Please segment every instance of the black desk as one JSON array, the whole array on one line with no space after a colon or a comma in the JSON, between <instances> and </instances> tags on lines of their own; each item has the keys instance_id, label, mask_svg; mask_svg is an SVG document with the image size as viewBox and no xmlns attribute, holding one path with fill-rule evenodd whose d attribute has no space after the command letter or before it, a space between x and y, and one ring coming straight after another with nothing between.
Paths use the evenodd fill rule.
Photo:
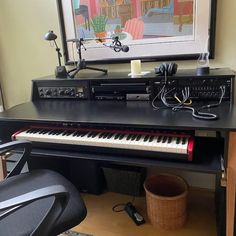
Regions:
<instances>
[{"instance_id":1,"label":"black desk","mask_svg":"<svg viewBox=\"0 0 236 236\"><path fill-rule=\"evenodd\" d=\"M61 101L57 100L51 101L44 101L30 102L16 106L0 114L0 124L3 124L2 132L6 132L7 130L11 130L11 125L15 123L19 126L26 123L66 123L70 125L74 124L103 126L112 127L136 127L160 129L179 130L205 130L222 131L225 136L225 141L224 145L225 149L225 158L228 169L227 198L227 236L233 236L232 232L234 208L236 177L235 170L232 166L236 161L236 150L235 146L236 138L236 107L228 105L230 103L223 103L220 107L209 110L219 115L219 119L214 121L208 121L198 120L192 117L189 111L180 111L176 112L166 109L154 110L149 102L123 102L105 101L101 102L95 101L73 101L65 100ZM147 162L144 158L136 162L133 158L126 157L122 157L123 163L138 164L146 164L150 166L163 166L173 168L179 168L196 171L215 173L220 171L220 162L219 158L213 158L213 162L203 163L176 163L160 161L151 161ZM95 159L100 157L82 154L80 158L89 159L93 158ZM121 161L120 156L115 156L113 161ZM106 154L103 160L109 160L110 156L106 158ZM214 159L219 159L215 163Z\"/></svg>"},{"instance_id":2,"label":"black desk","mask_svg":"<svg viewBox=\"0 0 236 236\"><path fill-rule=\"evenodd\" d=\"M91 101L67 101L43 100L45 101L30 102L16 106L0 114L0 121L3 120L7 122L27 122L39 124L40 123L61 123L87 125L93 125L105 127L115 127L144 128L180 130L206 130L221 131L234 130L236 127L236 110L227 103L217 108L209 110L217 114L221 117L215 121L209 121L199 120L192 117L190 111L179 111L175 112L170 109L166 109L154 110L149 102L140 102ZM156 159L137 158L122 155L91 155L75 153L70 155L78 156L82 159L89 159L116 162L122 162L128 164L134 164L139 165L167 167L201 172L214 173L221 171L221 164L219 156L213 154L209 156L212 158L206 158L207 154L202 151L198 158L197 162L190 163L168 162Z\"/></svg>"},{"instance_id":3,"label":"black desk","mask_svg":"<svg viewBox=\"0 0 236 236\"><path fill-rule=\"evenodd\" d=\"M192 117L190 111L179 111L175 112L169 109L154 110L149 102L141 101L136 102L102 101L75 101L43 100L45 101L30 102L18 105L0 114L0 121L8 121L17 122L21 121L36 122L64 122L82 124L93 124L110 126L139 127L146 127L160 129L177 129L181 130L192 129L219 130L232 131L236 130L236 106L230 106L228 102L224 103L219 107L210 109L209 112L219 115L219 119L214 121L209 121L199 120Z\"/></svg>"}]
</instances>

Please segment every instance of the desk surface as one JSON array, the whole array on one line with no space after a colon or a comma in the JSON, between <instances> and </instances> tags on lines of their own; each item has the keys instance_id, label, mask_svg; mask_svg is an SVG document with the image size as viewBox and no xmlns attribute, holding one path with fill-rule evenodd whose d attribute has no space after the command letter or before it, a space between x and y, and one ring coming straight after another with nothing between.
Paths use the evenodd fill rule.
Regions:
<instances>
[{"instance_id":1,"label":"desk surface","mask_svg":"<svg viewBox=\"0 0 236 236\"><path fill-rule=\"evenodd\" d=\"M150 79L150 78L154 80L157 79L164 78L164 76L161 76L156 74L155 75L154 70L149 73L137 78L130 77L127 75L131 72L108 72L107 74L94 72L92 71L89 73L83 73L83 71L77 74L76 75L75 80L87 80L85 79L93 80L110 79L108 80L117 79L129 79L133 81L136 79L137 82L143 79ZM205 78L209 78L209 77L213 79L225 78L225 76L234 78L235 74L234 75L233 71L228 68L214 68L216 69L211 69L209 74L201 75L202 76L197 75L197 73L195 69L183 69L178 70L176 74L170 77L179 79L182 78L200 78L198 77ZM40 78L34 79L37 80L47 80L51 79L55 80L55 75L48 75L50 76L45 76ZM69 78L66 78L62 79L59 80L67 80L67 82Z\"/></svg>"},{"instance_id":2,"label":"desk surface","mask_svg":"<svg viewBox=\"0 0 236 236\"><path fill-rule=\"evenodd\" d=\"M65 100L61 101L57 100L55 101L43 100L45 101L30 102L18 105L4 112L0 113L0 121L8 121L45 122L68 122L84 124L94 124L107 126L153 128L151 127L166 129L196 129L219 130L236 130L236 106L230 106L229 103L224 103L219 106L208 111L219 115L219 120L211 121L200 120L193 118L190 111L181 111L175 112L170 109L166 109L154 110L149 102L133 101L135 102L97 101L75 101Z\"/></svg>"}]
</instances>

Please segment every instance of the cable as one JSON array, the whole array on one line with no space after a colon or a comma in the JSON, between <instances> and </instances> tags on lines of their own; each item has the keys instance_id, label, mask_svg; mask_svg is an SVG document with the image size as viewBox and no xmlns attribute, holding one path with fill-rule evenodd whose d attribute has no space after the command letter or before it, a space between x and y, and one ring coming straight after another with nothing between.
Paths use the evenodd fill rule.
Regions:
<instances>
[{"instance_id":1,"label":"cable","mask_svg":"<svg viewBox=\"0 0 236 236\"><path fill-rule=\"evenodd\" d=\"M119 203L117 204L112 207L112 211L115 212L121 212L125 210L125 205L126 207L127 203ZM133 194L133 197L131 201L132 205L133 204L135 200L135 196Z\"/></svg>"},{"instance_id":2,"label":"cable","mask_svg":"<svg viewBox=\"0 0 236 236\"><path fill-rule=\"evenodd\" d=\"M152 107L156 110L160 109L160 107L157 107L154 103L156 100L160 95L161 93L162 95L162 93L165 89L165 83L162 88L159 92L154 98L152 101Z\"/></svg>"},{"instance_id":3,"label":"cable","mask_svg":"<svg viewBox=\"0 0 236 236\"><path fill-rule=\"evenodd\" d=\"M225 86L220 86L221 94L220 98L218 103L205 105L205 106L200 107L198 110L209 109L209 108L218 107L221 103L225 94L225 89L226 91Z\"/></svg>"},{"instance_id":4,"label":"cable","mask_svg":"<svg viewBox=\"0 0 236 236\"><path fill-rule=\"evenodd\" d=\"M171 109L174 111L182 110L184 109L191 110L192 112L192 116L195 118L205 120L214 120L218 119L218 116L217 115L212 113L200 112L195 109L196 108L185 106L180 106L182 107L176 107Z\"/></svg>"},{"instance_id":5,"label":"cable","mask_svg":"<svg viewBox=\"0 0 236 236\"><path fill-rule=\"evenodd\" d=\"M186 103L185 101L184 105L191 105L192 104L192 100L190 99L189 98L189 102ZM181 102L181 101L176 95L175 93L174 97L180 104Z\"/></svg>"},{"instance_id":6,"label":"cable","mask_svg":"<svg viewBox=\"0 0 236 236\"><path fill-rule=\"evenodd\" d=\"M183 106L189 98L189 96L190 92L189 87L185 87L183 91L182 89L182 98L183 96L182 102L180 99L178 103L169 103L166 98L166 95L173 91L176 88L170 89L171 90L164 92L166 93L162 93L161 98L161 100L166 107L173 108Z\"/></svg>"},{"instance_id":7,"label":"cable","mask_svg":"<svg viewBox=\"0 0 236 236\"><path fill-rule=\"evenodd\" d=\"M115 212L121 212L125 210L125 207L126 203L120 203L118 204L117 204L112 207L112 211Z\"/></svg>"},{"instance_id":8,"label":"cable","mask_svg":"<svg viewBox=\"0 0 236 236\"><path fill-rule=\"evenodd\" d=\"M167 84L167 72L165 69L165 72L164 77L165 75L164 80L164 84L160 91L158 93L154 98L152 101L152 106L155 110L159 110L160 108L161 107L157 107L154 103L159 96L164 92L166 84Z\"/></svg>"},{"instance_id":9,"label":"cable","mask_svg":"<svg viewBox=\"0 0 236 236\"><path fill-rule=\"evenodd\" d=\"M157 98L160 97L160 99L164 105L168 108L172 108L173 111L184 110L189 110L192 112L192 116L195 118L205 120L214 120L218 119L218 115L212 113L204 112L200 112L200 110L207 109L215 107L218 107L221 103L225 94L225 90L226 90L225 86L220 86L221 94L220 98L218 103L209 104L201 107L197 109L189 105L192 105L192 100L188 97L190 97L190 88L186 87L181 91L182 95L182 101L175 92L174 96L173 96L177 102L178 103L172 103L168 102L166 96L176 88L173 88L169 90L166 89L167 79L167 74L165 70L165 79L163 87L161 89L152 101L152 107L157 110L161 108L159 107L158 107L154 104ZM190 100L189 101L189 102L186 101Z\"/></svg>"}]
</instances>

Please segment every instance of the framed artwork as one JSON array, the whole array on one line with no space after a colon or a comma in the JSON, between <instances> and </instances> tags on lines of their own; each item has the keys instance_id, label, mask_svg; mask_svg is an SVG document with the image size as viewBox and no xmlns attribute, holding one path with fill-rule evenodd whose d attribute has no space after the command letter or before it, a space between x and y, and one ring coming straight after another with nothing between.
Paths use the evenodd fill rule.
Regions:
<instances>
[{"instance_id":1,"label":"framed artwork","mask_svg":"<svg viewBox=\"0 0 236 236\"><path fill-rule=\"evenodd\" d=\"M73 39L83 39L83 46L81 50L82 58L89 62L106 63L128 61L132 59L140 59L143 61L147 61L169 59L193 59L204 53L213 58L214 50L216 9L216 0L57 0L60 20L63 45L66 63L70 64L78 60L78 56L76 52L76 43L72 43ZM121 44L129 47L129 52L116 52L112 46L114 37L118 38Z\"/></svg>"}]
</instances>

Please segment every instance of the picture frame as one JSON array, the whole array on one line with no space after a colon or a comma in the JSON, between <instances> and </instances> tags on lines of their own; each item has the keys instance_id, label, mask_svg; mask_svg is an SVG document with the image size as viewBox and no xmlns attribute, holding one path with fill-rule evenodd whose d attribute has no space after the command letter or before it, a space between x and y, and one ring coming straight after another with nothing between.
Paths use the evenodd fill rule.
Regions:
<instances>
[{"instance_id":1,"label":"picture frame","mask_svg":"<svg viewBox=\"0 0 236 236\"><path fill-rule=\"evenodd\" d=\"M82 58L89 63L116 63L127 62L134 59L140 59L143 61L151 61L196 59L203 54L210 58L214 58L215 37L216 15L216 0L57 0L63 48L66 65L75 63L78 59L78 49L76 40L82 39L83 43L81 50ZM128 46L129 52L118 51L114 50L114 38L118 36L120 45ZM105 30L105 34L99 36L96 33L96 27Z\"/></svg>"}]
</instances>

